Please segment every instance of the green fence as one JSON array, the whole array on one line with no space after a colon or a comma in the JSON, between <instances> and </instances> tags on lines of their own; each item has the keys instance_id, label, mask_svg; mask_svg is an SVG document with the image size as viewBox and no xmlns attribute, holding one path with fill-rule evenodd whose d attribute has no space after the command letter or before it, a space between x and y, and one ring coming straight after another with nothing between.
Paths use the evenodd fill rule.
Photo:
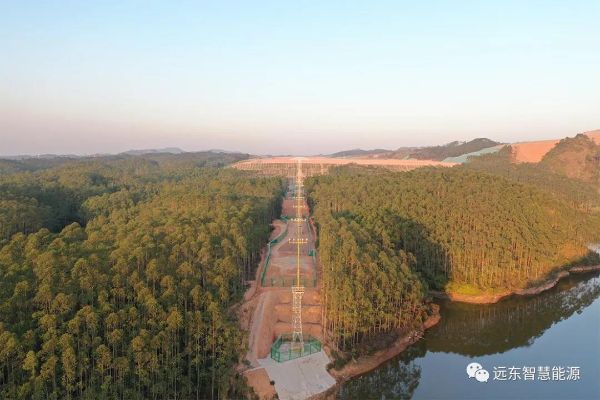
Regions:
<instances>
[{"instance_id":1,"label":"green fence","mask_svg":"<svg viewBox=\"0 0 600 400\"><path fill-rule=\"evenodd\" d=\"M281 241L287 235L288 231L288 225L286 224L285 230L279 235L277 237L270 241L271 244L275 244Z\"/></svg>"},{"instance_id":2,"label":"green fence","mask_svg":"<svg viewBox=\"0 0 600 400\"><path fill-rule=\"evenodd\" d=\"M271 255L271 249L272 245L276 244L280 241L286 236L288 232L288 227L286 223L286 227L285 229L282 233L272 240L268 242L267 247L267 253L263 264L263 268L261 274L261 286L265 286L265 278L267 269L270 261Z\"/></svg>"},{"instance_id":3,"label":"green fence","mask_svg":"<svg viewBox=\"0 0 600 400\"><path fill-rule=\"evenodd\" d=\"M311 335L305 336L304 344L303 348L292 349L291 344L292 334L283 334L278 337L271 347L271 358L278 362L282 362L306 356L316 353L321 351L321 342L316 338Z\"/></svg>"},{"instance_id":4,"label":"green fence","mask_svg":"<svg viewBox=\"0 0 600 400\"><path fill-rule=\"evenodd\" d=\"M296 277L284 277L266 278L266 273L269 266L271 255L271 250L272 246L278 243L286 237L288 232L288 227L286 223L286 228L282 233L272 240L267 243L267 253L264 261L260 279L262 287L290 287L296 285ZM316 249L310 249L306 255L311 256L313 263L313 278L307 278L305 277L301 278L301 284L305 287L316 287L317 283L317 274ZM281 215L281 219L287 222L289 217Z\"/></svg>"},{"instance_id":5,"label":"green fence","mask_svg":"<svg viewBox=\"0 0 600 400\"><path fill-rule=\"evenodd\" d=\"M316 287L317 268L316 249L312 249L309 253L309 254L312 258L313 265L313 269L315 285Z\"/></svg>"},{"instance_id":6,"label":"green fence","mask_svg":"<svg viewBox=\"0 0 600 400\"><path fill-rule=\"evenodd\" d=\"M271 254L271 244L270 241L267 245L267 253L263 264L263 268L261 274L261 286L265 286L265 281L266 271L270 260Z\"/></svg>"}]
</instances>

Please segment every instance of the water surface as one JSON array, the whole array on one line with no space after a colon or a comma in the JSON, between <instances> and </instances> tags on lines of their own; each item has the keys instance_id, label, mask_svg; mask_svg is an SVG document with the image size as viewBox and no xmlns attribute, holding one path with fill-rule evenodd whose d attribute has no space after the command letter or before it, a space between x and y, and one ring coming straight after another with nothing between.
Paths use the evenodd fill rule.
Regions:
<instances>
[{"instance_id":1,"label":"water surface","mask_svg":"<svg viewBox=\"0 0 600 400\"><path fill-rule=\"evenodd\" d=\"M442 318L439 324L426 332L424 338L400 355L373 371L344 384L337 395L342 399L600 399L600 276L596 273L568 277L560 281L555 288L533 297L514 297L492 305L475 305L446 302L440 303ZM579 367L580 380L551 380L540 380L539 367ZM466 375L466 366L472 362L478 362L490 373L488 383L481 383ZM514 366L521 376L520 380L494 380L493 366L510 368ZM523 366L536 368L534 380L523 380Z\"/></svg>"}]
</instances>

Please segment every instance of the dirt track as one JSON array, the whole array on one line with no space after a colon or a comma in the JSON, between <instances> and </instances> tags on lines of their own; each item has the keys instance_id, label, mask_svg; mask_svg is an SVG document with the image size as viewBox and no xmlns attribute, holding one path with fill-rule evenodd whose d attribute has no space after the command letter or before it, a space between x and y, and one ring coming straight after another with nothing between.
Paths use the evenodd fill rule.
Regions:
<instances>
[{"instance_id":1,"label":"dirt track","mask_svg":"<svg viewBox=\"0 0 600 400\"><path fill-rule=\"evenodd\" d=\"M264 265L262 261L257 271L256 278L247 292L239 311L241 327L249 332L248 351L246 357L250 365L244 373L249 383L261 398L271 398L273 389L268 382L268 376L260 366L258 359L269 357L271 345L278 335L291 332L292 298L290 287L296 275L296 245L289 243L289 239L297 237L298 222L277 219L272 224L274 228L270 238L274 239L287 229L287 235L271 248L271 257L265 275L265 286L261 285L261 276ZM307 286L304 293L302 309L303 333L312 335L322 339L320 287L317 280L317 287L311 287L316 277L316 268L308 251L315 248L315 238L308 222L304 221L301 224L301 237L308 238L308 243L301 245L301 277ZM282 214L289 216L295 215L294 200L287 196L283 201ZM305 201L302 217L308 217L309 212ZM273 282L285 286L272 286Z\"/></svg>"},{"instance_id":2,"label":"dirt track","mask_svg":"<svg viewBox=\"0 0 600 400\"><path fill-rule=\"evenodd\" d=\"M272 240L287 228L287 235L271 248L271 257L265 275L265 287L258 280L256 284L256 291L247 303L252 310L248 328L250 336L248 359L252 364L258 358L264 358L269 354L270 346L279 334L291 331L291 292L290 288L296 275L296 245L289 243L289 239L297 237L297 222L276 220L272 223L276 227L271 236ZM320 338L322 334L321 319L321 306L319 288L311 288L306 285L306 289L303 298L303 330ZM309 226L307 222L301 222L301 236L308 239L308 243L301 246L301 278L309 283L313 283L316 276L312 257L308 255L308 249L315 249L314 236L308 232ZM294 200L288 197L283 200L283 215L290 215L297 210L293 207ZM304 201L303 217L308 217L308 209ZM272 286L272 282L279 284L284 278L286 286ZM262 274L262 263L258 273Z\"/></svg>"}]
</instances>

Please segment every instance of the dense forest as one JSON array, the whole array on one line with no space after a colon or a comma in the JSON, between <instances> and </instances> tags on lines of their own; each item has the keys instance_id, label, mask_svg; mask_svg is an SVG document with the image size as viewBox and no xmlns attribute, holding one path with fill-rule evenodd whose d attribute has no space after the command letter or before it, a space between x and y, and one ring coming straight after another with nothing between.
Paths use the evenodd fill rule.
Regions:
<instances>
[{"instance_id":1,"label":"dense forest","mask_svg":"<svg viewBox=\"0 0 600 400\"><path fill-rule=\"evenodd\" d=\"M0 177L0 399L91 399L234 398L248 396L247 388L233 368L246 344L232 312L259 260L260 251L268 239L270 220L279 215L285 182L278 178L264 178L223 167L248 155L205 153L127 155L51 161L11 161ZM426 302L429 288L470 293L520 288L540 280L559 267L587 260L586 244L600 236L600 203L594 167L596 146L579 138L562 143L539 164L512 164L510 147L451 169L427 168L404 173L352 166L334 168L329 175L307 179L306 186L311 210L319 232L319 256L322 268L323 324L328 344L339 350L369 346L369 340L419 326L431 311ZM571 176L560 167L574 157L583 174Z\"/></svg>"},{"instance_id":2,"label":"dense forest","mask_svg":"<svg viewBox=\"0 0 600 400\"><path fill-rule=\"evenodd\" d=\"M565 139L546 155L540 163L513 163L512 147L507 146L496 153L471 158L464 166L466 168L504 177L527 185L534 186L541 190L554 196L585 212L600 211L600 181L597 177L600 172L600 146L596 145L584 135L578 135L577 137ZM576 179L576 177L589 178L589 179Z\"/></svg>"},{"instance_id":3,"label":"dense forest","mask_svg":"<svg viewBox=\"0 0 600 400\"><path fill-rule=\"evenodd\" d=\"M477 138L467 142L461 142L455 141L445 145L428 147L411 152L409 157L412 158L427 160L437 160L441 161L450 157L456 157L461 155L475 152L487 148L501 144L486 138Z\"/></svg>"},{"instance_id":4,"label":"dense forest","mask_svg":"<svg viewBox=\"0 0 600 400\"><path fill-rule=\"evenodd\" d=\"M0 175L19 172L28 172L44 170L66 164L97 162L116 162L124 160L143 160L152 161L160 165L168 164L180 166L213 167L221 167L242 160L249 158L250 154L236 153L226 153L218 151L190 152L186 152L175 154L164 152L151 151L147 152L134 151L130 151L116 155L96 156L66 156L44 155L35 157L31 156L20 156L5 158L0 158Z\"/></svg>"},{"instance_id":5,"label":"dense forest","mask_svg":"<svg viewBox=\"0 0 600 400\"><path fill-rule=\"evenodd\" d=\"M541 165L544 168L562 175L589 183L600 184L600 145L598 145L589 137L583 134L579 134L573 138L566 138L562 140L551 150L546 154L542 160Z\"/></svg>"},{"instance_id":6,"label":"dense forest","mask_svg":"<svg viewBox=\"0 0 600 400\"><path fill-rule=\"evenodd\" d=\"M467 142L454 141L444 145L424 147L402 147L395 150L376 149L370 150L354 149L331 154L332 157L348 157L371 158L411 159L432 160L442 161L447 158L460 156L469 153L475 152L501 144L486 138L477 138Z\"/></svg>"},{"instance_id":7,"label":"dense forest","mask_svg":"<svg viewBox=\"0 0 600 400\"><path fill-rule=\"evenodd\" d=\"M585 245L600 234L600 220L597 214L581 211L562 198L537 188L499 176L461 167L450 169L423 169L399 174L376 169L345 167L333 170L331 175L313 178L307 184L309 199L319 231L320 258L323 267L324 327L340 348L382 331L416 322L423 316L421 306L425 287L465 292L490 291L520 288L545 276L551 271L585 257L588 251Z\"/></svg>"},{"instance_id":8,"label":"dense forest","mask_svg":"<svg viewBox=\"0 0 600 400\"><path fill-rule=\"evenodd\" d=\"M360 158L367 157L371 155L380 155L383 153L391 153L393 150L379 149L368 150L358 149L352 149L348 150L336 152L329 155L331 157L339 158L360 157Z\"/></svg>"},{"instance_id":9,"label":"dense forest","mask_svg":"<svg viewBox=\"0 0 600 400\"><path fill-rule=\"evenodd\" d=\"M8 174L0 179L2 199L2 245L0 249L0 399L103 399L225 398L244 397L246 388L233 369L245 342L230 309L239 299L245 289L244 282L251 275L269 235L269 221L279 213L283 182L275 178L254 178L233 169L198 168L216 161L210 157L186 155L79 161L33 172Z\"/></svg>"},{"instance_id":10,"label":"dense forest","mask_svg":"<svg viewBox=\"0 0 600 400\"><path fill-rule=\"evenodd\" d=\"M175 178L192 168L211 167L220 167L247 158L248 155L234 153L228 154L208 152L172 155L164 153L143 155L138 157L126 156L92 157L75 159L62 157L53 159L31 158L20 160L0 160L0 164L4 163L18 163L17 173L0 173L0 244L16 232L31 233L45 227L54 232L71 222L85 223L85 217L82 205L87 198L107 193L111 193L124 188L133 191L138 195L149 190L148 183L158 182L168 175Z\"/></svg>"}]
</instances>

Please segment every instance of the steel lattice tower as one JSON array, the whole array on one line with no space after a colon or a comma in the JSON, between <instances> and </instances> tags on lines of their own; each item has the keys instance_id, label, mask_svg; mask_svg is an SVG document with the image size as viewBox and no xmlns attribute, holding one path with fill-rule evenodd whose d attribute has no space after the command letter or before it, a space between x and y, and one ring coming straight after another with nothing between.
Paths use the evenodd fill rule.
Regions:
<instances>
[{"instance_id":1,"label":"steel lattice tower","mask_svg":"<svg viewBox=\"0 0 600 400\"><path fill-rule=\"evenodd\" d=\"M303 237L302 226L305 221L303 214L304 202L303 189L303 179L301 161L298 159L297 166L295 197L296 203L294 206L296 209L296 217L292 220L297 223L296 237L290 239L290 243L296 244L297 250L297 259L296 280L295 285L292 285L292 334L291 349L303 353L304 349L304 345L302 329L302 299L304 292L304 287L301 282L300 276L301 258L301 245L305 244L309 241Z\"/></svg>"}]
</instances>

